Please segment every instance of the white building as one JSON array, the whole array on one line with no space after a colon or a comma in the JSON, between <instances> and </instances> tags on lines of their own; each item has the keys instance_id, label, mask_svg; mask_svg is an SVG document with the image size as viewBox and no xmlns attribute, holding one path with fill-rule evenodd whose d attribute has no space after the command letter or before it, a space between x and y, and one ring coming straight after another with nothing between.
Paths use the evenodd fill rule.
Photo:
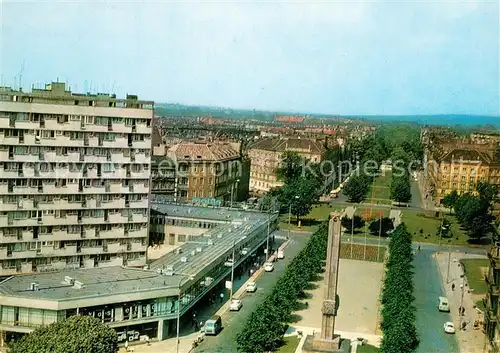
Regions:
<instances>
[{"instance_id":1,"label":"white building","mask_svg":"<svg viewBox=\"0 0 500 353\"><path fill-rule=\"evenodd\" d=\"M0 276L65 269L88 268L126 265L141 266L145 264L148 232L148 203L151 144L151 126L153 114L153 102L139 101L136 96L129 96L125 99L116 99L116 95L98 94L76 94L66 90L64 83L51 83L44 89L34 89L29 93L0 87Z\"/></svg>"}]
</instances>

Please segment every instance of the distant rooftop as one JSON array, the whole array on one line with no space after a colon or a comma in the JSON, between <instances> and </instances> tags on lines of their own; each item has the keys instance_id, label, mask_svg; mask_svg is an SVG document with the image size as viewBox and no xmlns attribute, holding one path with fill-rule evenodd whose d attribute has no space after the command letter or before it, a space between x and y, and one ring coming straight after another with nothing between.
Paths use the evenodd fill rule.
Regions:
<instances>
[{"instance_id":1,"label":"distant rooftop","mask_svg":"<svg viewBox=\"0 0 500 353\"><path fill-rule=\"evenodd\" d=\"M217 161L231 159L239 158L239 152L234 149L230 144L217 142L181 142L169 148L168 154L178 160L203 161Z\"/></svg>"},{"instance_id":2,"label":"distant rooftop","mask_svg":"<svg viewBox=\"0 0 500 353\"><path fill-rule=\"evenodd\" d=\"M297 150L301 150L308 151L311 153L322 153L324 150L323 142L313 139L305 138L287 137L283 138L279 137L273 137L271 138L267 138L259 139L247 147L250 149L258 149L271 151L276 152L281 152Z\"/></svg>"}]
</instances>

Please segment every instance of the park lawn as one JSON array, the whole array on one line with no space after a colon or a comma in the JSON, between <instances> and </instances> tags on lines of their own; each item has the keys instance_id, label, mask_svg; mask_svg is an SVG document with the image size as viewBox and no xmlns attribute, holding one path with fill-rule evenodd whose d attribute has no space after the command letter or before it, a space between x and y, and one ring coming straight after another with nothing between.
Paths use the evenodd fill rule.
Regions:
<instances>
[{"instance_id":1,"label":"park lawn","mask_svg":"<svg viewBox=\"0 0 500 353\"><path fill-rule=\"evenodd\" d=\"M360 346L357 346L357 348L356 352L359 353L376 353L380 352L380 349L374 346L366 344L364 344Z\"/></svg>"},{"instance_id":2,"label":"park lawn","mask_svg":"<svg viewBox=\"0 0 500 353\"><path fill-rule=\"evenodd\" d=\"M481 295L486 294L488 288L486 283L484 279L484 274L487 269L489 265L489 259L464 259L460 261L464 267L465 274L467 278L468 285L475 295Z\"/></svg>"},{"instance_id":3,"label":"park lawn","mask_svg":"<svg viewBox=\"0 0 500 353\"><path fill-rule=\"evenodd\" d=\"M436 218L434 212L429 212L409 210L403 210L403 215L402 220L406 225L408 230L413 236L413 241L417 242L432 243L437 243L455 245L460 245L471 246L468 242L468 238L464 231L460 227L455 217L450 215L445 216L451 221L451 231L454 237L450 238L440 238L438 233L441 222L441 218ZM420 232L422 230L422 235Z\"/></svg>"},{"instance_id":4,"label":"park lawn","mask_svg":"<svg viewBox=\"0 0 500 353\"><path fill-rule=\"evenodd\" d=\"M366 203L380 204L391 204L390 195L390 189L392 178L392 172L388 171L383 176L382 174L375 178L374 182L370 186L367 196Z\"/></svg>"},{"instance_id":5,"label":"park lawn","mask_svg":"<svg viewBox=\"0 0 500 353\"><path fill-rule=\"evenodd\" d=\"M321 223L327 220L331 212L343 210L345 207L333 204L315 204L308 215L301 218L301 227L297 228L296 219L292 214L290 226L288 223L288 213L280 215L279 220L279 228L285 230L297 230L315 232ZM388 217L390 212L388 208L378 209L376 207L362 206L356 205L356 215L373 215L374 218L378 217L379 213L383 212L384 217ZM358 231L364 232L364 228Z\"/></svg>"},{"instance_id":6,"label":"park lawn","mask_svg":"<svg viewBox=\"0 0 500 353\"><path fill-rule=\"evenodd\" d=\"M279 348L275 351L278 353L294 353L296 350L300 342L300 338L297 336L286 336L288 337L284 337L283 342L284 340L284 345Z\"/></svg>"}]
</instances>

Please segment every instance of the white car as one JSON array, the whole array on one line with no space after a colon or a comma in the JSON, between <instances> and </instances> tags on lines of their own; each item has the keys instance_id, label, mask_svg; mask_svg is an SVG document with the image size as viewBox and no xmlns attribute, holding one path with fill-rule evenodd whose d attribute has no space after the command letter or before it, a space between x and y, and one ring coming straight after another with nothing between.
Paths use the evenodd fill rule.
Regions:
<instances>
[{"instance_id":1,"label":"white car","mask_svg":"<svg viewBox=\"0 0 500 353\"><path fill-rule=\"evenodd\" d=\"M444 325L444 330L446 333L453 334L455 333L455 328L453 323L451 322L446 322Z\"/></svg>"},{"instance_id":2,"label":"white car","mask_svg":"<svg viewBox=\"0 0 500 353\"><path fill-rule=\"evenodd\" d=\"M246 292L255 292L257 290L257 286L255 282L249 282L246 287Z\"/></svg>"},{"instance_id":3,"label":"white car","mask_svg":"<svg viewBox=\"0 0 500 353\"><path fill-rule=\"evenodd\" d=\"M274 267L273 263L269 262L266 262L264 265L265 272L272 272L274 269Z\"/></svg>"},{"instance_id":4,"label":"white car","mask_svg":"<svg viewBox=\"0 0 500 353\"><path fill-rule=\"evenodd\" d=\"M230 311L239 311L241 309L242 305L242 304L241 300L233 299L230 304Z\"/></svg>"}]
</instances>

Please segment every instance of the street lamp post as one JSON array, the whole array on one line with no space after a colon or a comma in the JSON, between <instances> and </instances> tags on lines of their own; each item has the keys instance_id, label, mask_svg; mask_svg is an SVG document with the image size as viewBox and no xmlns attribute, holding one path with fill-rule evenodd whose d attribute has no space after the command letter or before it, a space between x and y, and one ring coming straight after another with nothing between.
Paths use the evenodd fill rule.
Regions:
<instances>
[{"instance_id":1,"label":"street lamp post","mask_svg":"<svg viewBox=\"0 0 500 353\"><path fill-rule=\"evenodd\" d=\"M377 261L380 261L379 257L380 255L381 236L382 230L382 213L380 213L379 233L378 241L377 254Z\"/></svg>"},{"instance_id":2,"label":"street lamp post","mask_svg":"<svg viewBox=\"0 0 500 353\"><path fill-rule=\"evenodd\" d=\"M289 207L288 222L289 226L291 223L291 210L292 204L290 201ZM299 199L299 196L297 195L296 194L294 198L297 200Z\"/></svg>"},{"instance_id":3,"label":"street lamp post","mask_svg":"<svg viewBox=\"0 0 500 353\"><path fill-rule=\"evenodd\" d=\"M230 300L232 300L233 294L234 276L235 257L235 241L233 241L232 258L231 278L230 296Z\"/></svg>"},{"instance_id":4,"label":"street lamp post","mask_svg":"<svg viewBox=\"0 0 500 353\"><path fill-rule=\"evenodd\" d=\"M185 282L184 279L179 282L178 292L178 296L177 315L177 319L176 338L176 352L179 353L180 335L180 316L181 296L181 290L182 284ZM186 279L189 281L192 278L190 277Z\"/></svg>"},{"instance_id":5,"label":"street lamp post","mask_svg":"<svg viewBox=\"0 0 500 353\"><path fill-rule=\"evenodd\" d=\"M232 208L233 202L234 186L235 184L238 185L239 181L239 179L236 179L235 183L233 183L232 182L231 189L231 194L230 205L230 209Z\"/></svg>"},{"instance_id":6,"label":"street lamp post","mask_svg":"<svg viewBox=\"0 0 500 353\"><path fill-rule=\"evenodd\" d=\"M356 209L355 207L352 215L351 226L351 259L353 259L353 238L354 222L354 217Z\"/></svg>"},{"instance_id":7,"label":"street lamp post","mask_svg":"<svg viewBox=\"0 0 500 353\"><path fill-rule=\"evenodd\" d=\"M268 215L267 229L266 246L266 262L268 261L269 255L269 243L270 225L270 212Z\"/></svg>"}]
</instances>

